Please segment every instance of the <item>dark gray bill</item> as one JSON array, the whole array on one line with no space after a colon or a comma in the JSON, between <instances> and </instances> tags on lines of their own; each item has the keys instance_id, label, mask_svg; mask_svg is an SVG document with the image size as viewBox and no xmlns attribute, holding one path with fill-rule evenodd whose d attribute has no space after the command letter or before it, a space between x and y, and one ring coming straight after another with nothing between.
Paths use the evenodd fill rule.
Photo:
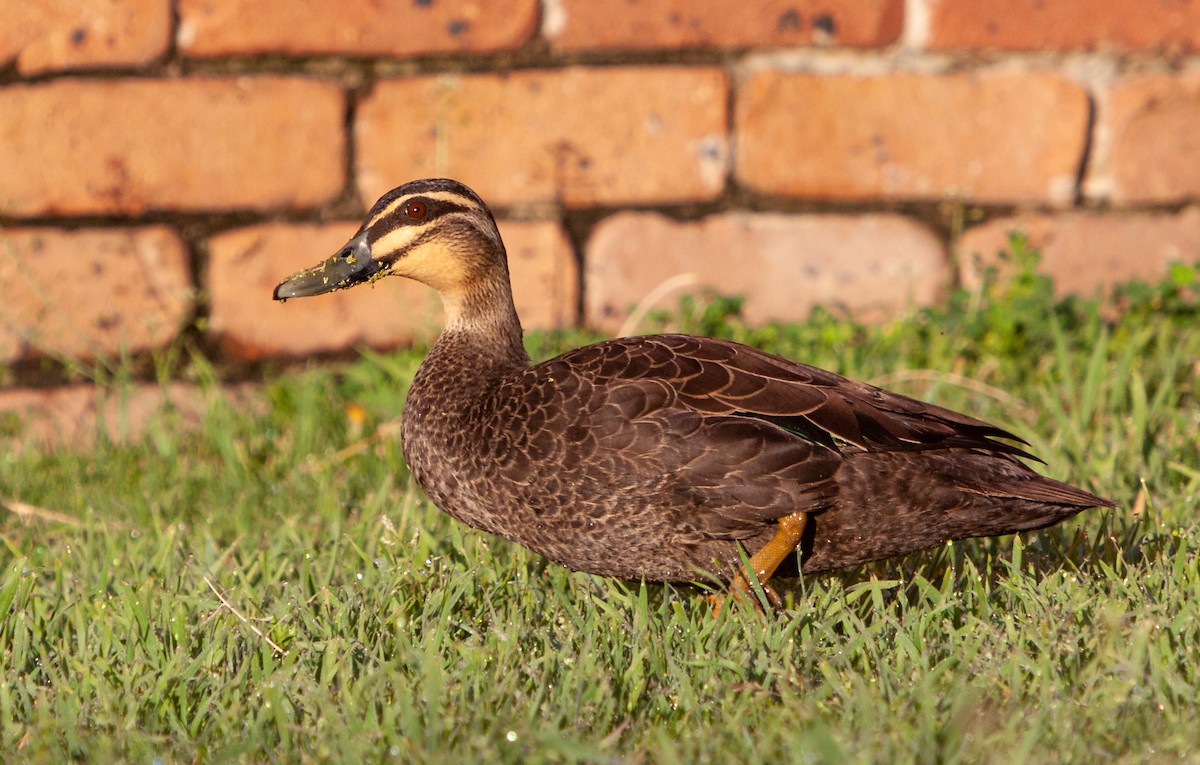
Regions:
<instances>
[{"instance_id":1,"label":"dark gray bill","mask_svg":"<svg viewBox=\"0 0 1200 765\"><path fill-rule=\"evenodd\" d=\"M384 270L385 265L371 258L371 251L365 232L350 240L338 254L315 266L298 272L290 276L276 287L273 295L274 299L282 301L290 298L312 296L343 289L370 280Z\"/></svg>"}]
</instances>

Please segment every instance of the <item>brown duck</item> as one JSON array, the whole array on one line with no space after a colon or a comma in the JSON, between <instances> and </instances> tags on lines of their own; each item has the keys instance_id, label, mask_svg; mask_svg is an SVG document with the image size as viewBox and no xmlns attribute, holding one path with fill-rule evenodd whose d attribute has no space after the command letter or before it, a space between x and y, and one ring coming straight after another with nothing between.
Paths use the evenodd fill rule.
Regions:
<instances>
[{"instance_id":1,"label":"brown duck","mask_svg":"<svg viewBox=\"0 0 1200 765\"><path fill-rule=\"evenodd\" d=\"M727 580L740 592L747 588L743 555L763 583L786 561L793 574L797 549L803 572L818 572L909 553L963 538L1008 534L1051 526L1087 508L1115 503L1034 472L1017 458L1032 456L1008 441L1025 442L995 425L730 341L682 335L656 335L606 340L531 366L513 303L505 249L489 209L473 191L452 179L409 182L381 197L349 244L324 263L295 274L275 288L275 300L321 294L391 275L407 276L438 290L444 303L446 325L416 374L402 416L403 449L416 481L439 508L470 526L510 539L570 568L615 577L669 581Z\"/></svg>"}]
</instances>

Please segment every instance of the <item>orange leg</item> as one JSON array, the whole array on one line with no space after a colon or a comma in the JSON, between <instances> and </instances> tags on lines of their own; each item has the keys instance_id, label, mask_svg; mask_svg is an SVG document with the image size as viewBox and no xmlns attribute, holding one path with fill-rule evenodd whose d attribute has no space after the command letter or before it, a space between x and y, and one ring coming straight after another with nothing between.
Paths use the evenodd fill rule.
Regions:
<instances>
[{"instance_id":1,"label":"orange leg","mask_svg":"<svg viewBox=\"0 0 1200 765\"><path fill-rule=\"evenodd\" d=\"M776 608L781 607L782 603L779 597L767 582L787 556L794 554L801 541L807 517L805 512L797 512L779 519L777 532L768 543L750 558L749 564L772 606ZM744 572L738 572L732 580L726 593L709 595L709 600L713 607L713 615L719 614L727 595L739 600L744 599L754 603L751 586Z\"/></svg>"}]
</instances>

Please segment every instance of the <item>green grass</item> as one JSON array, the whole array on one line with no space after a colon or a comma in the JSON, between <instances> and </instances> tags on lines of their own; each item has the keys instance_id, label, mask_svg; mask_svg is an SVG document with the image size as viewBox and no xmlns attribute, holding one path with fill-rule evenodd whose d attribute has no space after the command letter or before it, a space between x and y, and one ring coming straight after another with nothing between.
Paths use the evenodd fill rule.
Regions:
<instances>
[{"instance_id":1,"label":"green grass","mask_svg":"<svg viewBox=\"0 0 1200 765\"><path fill-rule=\"evenodd\" d=\"M1118 319L1087 300L1051 301L1048 284L1031 273L885 327L868 329L820 312L803 325L750 328L738 323L731 300L688 301L670 325L733 337L989 418L1029 438L1049 473L1118 499L1120 510L1088 512L1065 525L1025 537L974 541L784 586L791 612L771 621L736 607L715 618L694 589L618 582L570 572L500 540L466 529L437 512L412 485L395 438L370 436L396 417L421 353L369 354L349 366L281 376L267 385L261 412L235 411L215 394L200 430L185 430L168 412L138 444L0 455L0 496L64 513L75 522L0 516L0 761L301 762L1147 762L1200 761L1200 332L1194 269L1180 268L1163 284L1128 287ZM572 333L530 338L533 353L543 356L588 338ZM361 430L346 414L351 404L366 410ZM192 373L208 380L213 373L198 359Z\"/></svg>"}]
</instances>

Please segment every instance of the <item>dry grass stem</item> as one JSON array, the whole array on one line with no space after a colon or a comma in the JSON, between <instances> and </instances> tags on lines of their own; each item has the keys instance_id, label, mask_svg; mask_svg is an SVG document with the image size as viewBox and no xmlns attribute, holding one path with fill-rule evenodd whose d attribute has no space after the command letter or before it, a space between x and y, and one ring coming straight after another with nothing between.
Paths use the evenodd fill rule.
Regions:
<instances>
[{"instance_id":1,"label":"dry grass stem","mask_svg":"<svg viewBox=\"0 0 1200 765\"><path fill-rule=\"evenodd\" d=\"M286 655L287 651L280 646L253 624L226 599L206 575L203 580L220 601L222 605L226 608L277 652L281 655Z\"/></svg>"}]
</instances>

